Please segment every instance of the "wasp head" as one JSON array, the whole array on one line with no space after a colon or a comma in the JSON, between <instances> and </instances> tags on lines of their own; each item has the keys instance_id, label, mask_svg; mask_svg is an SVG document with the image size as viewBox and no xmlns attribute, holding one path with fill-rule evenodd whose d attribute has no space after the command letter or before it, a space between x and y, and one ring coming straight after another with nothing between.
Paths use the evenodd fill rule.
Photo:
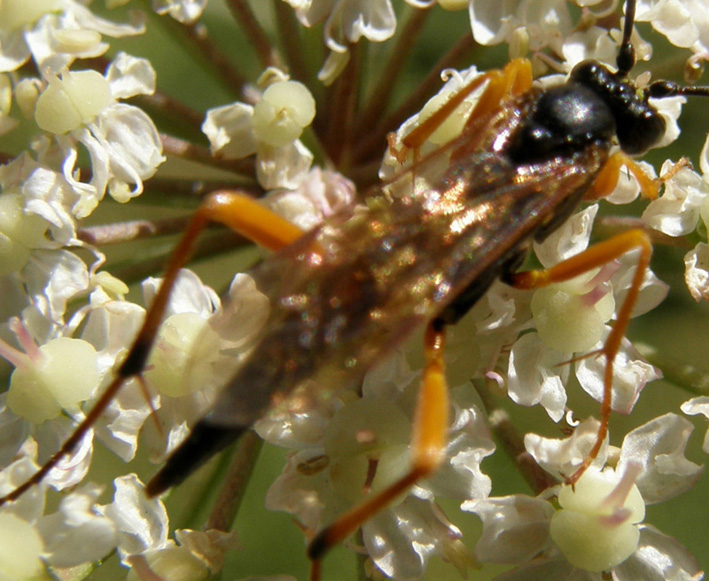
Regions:
<instances>
[{"instance_id":1,"label":"wasp head","mask_svg":"<svg viewBox=\"0 0 709 581\"><path fill-rule=\"evenodd\" d=\"M603 101L611 112L615 125L615 133L622 150L631 155L638 155L644 153L659 142L665 131L666 125L664 119L648 101L650 96L659 96L646 91L638 91L635 85L623 74L614 73L597 61L582 61L572 71L568 83L576 83L589 89Z\"/></svg>"}]
</instances>

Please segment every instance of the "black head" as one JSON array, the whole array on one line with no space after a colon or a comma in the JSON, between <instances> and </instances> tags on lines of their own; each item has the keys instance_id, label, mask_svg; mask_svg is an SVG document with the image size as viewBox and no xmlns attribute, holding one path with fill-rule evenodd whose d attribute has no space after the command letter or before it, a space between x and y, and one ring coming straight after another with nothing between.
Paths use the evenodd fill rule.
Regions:
<instances>
[{"instance_id":1,"label":"black head","mask_svg":"<svg viewBox=\"0 0 709 581\"><path fill-rule=\"evenodd\" d=\"M633 83L624 75L612 72L603 65L595 61L584 61L576 66L571 73L569 81L587 88L600 97L610 111L614 120L616 136L623 152L633 155L642 154L659 142L665 131L666 125L664 119L648 101L650 94L646 91L638 91Z\"/></svg>"},{"instance_id":2,"label":"black head","mask_svg":"<svg viewBox=\"0 0 709 581\"><path fill-rule=\"evenodd\" d=\"M636 0L627 0L623 37L616 60L617 70L613 71L597 61L589 60L575 65L566 84L542 91L537 102L510 145L509 156L517 162L536 162L560 154L569 154L593 144L608 146L616 138L622 150L629 155L640 155L656 145L665 133L666 123L655 107L648 102L651 97L658 98L680 95L698 95L709 96L709 87L683 87L667 81L655 82L641 90L628 77L635 64L635 54L630 40L633 28Z\"/></svg>"},{"instance_id":3,"label":"black head","mask_svg":"<svg viewBox=\"0 0 709 581\"><path fill-rule=\"evenodd\" d=\"M616 61L617 71L613 72L600 63L593 61L586 61L577 65L571 73L570 80L578 82L591 89L607 103L615 119L617 138L623 151L632 155L642 154L659 142L666 129L665 121L648 100L652 97L657 98L694 95L709 96L709 87L683 87L667 81L657 81L640 91L629 79L629 74L635 65L636 60L631 38L635 18L636 0L627 0L623 35Z\"/></svg>"}]
</instances>

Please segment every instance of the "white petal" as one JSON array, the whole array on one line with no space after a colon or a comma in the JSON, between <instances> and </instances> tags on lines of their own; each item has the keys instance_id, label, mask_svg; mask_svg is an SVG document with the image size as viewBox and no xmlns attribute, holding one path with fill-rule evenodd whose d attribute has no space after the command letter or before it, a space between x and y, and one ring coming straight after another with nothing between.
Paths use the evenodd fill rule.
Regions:
<instances>
[{"instance_id":1,"label":"white petal","mask_svg":"<svg viewBox=\"0 0 709 581\"><path fill-rule=\"evenodd\" d=\"M510 23L512 8L515 3L507 1L491 0L472 0L470 3L470 17L473 35L476 41L481 44L486 46L498 44L506 38L512 28Z\"/></svg>"},{"instance_id":2,"label":"white petal","mask_svg":"<svg viewBox=\"0 0 709 581\"><path fill-rule=\"evenodd\" d=\"M117 537L114 525L107 517L95 514L94 504L101 490L96 487L86 487L67 496L62 499L59 511L40 520L38 527L44 539L49 563L56 567L70 567L86 563L96 562L104 557L115 548Z\"/></svg>"},{"instance_id":3,"label":"white petal","mask_svg":"<svg viewBox=\"0 0 709 581\"><path fill-rule=\"evenodd\" d=\"M596 441L600 423L593 418L589 418L578 425L570 437L563 439L544 438L535 434L527 434L524 439L525 447L529 453L544 470L561 479L569 476L585 461ZM591 465L602 467L605 463L608 447L607 437L597 457Z\"/></svg>"},{"instance_id":4,"label":"white petal","mask_svg":"<svg viewBox=\"0 0 709 581\"><path fill-rule=\"evenodd\" d=\"M382 42L390 38L394 33L396 26L396 18L390 0L349 0L343 4L341 16L343 29L346 39L355 44L362 36L373 42Z\"/></svg>"},{"instance_id":5,"label":"white petal","mask_svg":"<svg viewBox=\"0 0 709 581\"><path fill-rule=\"evenodd\" d=\"M709 419L709 396L701 396L699 397L693 398L682 404L681 409L686 415L694 415L701 414L705 416L705 418ZM706 432L703 444L703 450L705 453L709 453L709 431Z\"/></svg>"},{"instance_id":6,"label":"white petal","mask_svg":"<svg viewBox=\"0 0 709 581\"><path fill-rule=\"evenodd\" d=\"M64 250L58 251L52 251L38 250L33 253L25 269L25 275L28 293L33 299L35 308L50 320L62 324L67 302L81 292L87 289L89 281L88 272L85 262L72 253Z\"/></svg>"},{"instance_id":7,"label":"white petal","mask_svg":"<svg viewBox=\"0 0 709 581\"><path fill-rule=\"evenodd\" d=\"M476 557L482 561L504 564L513 564L527 562L550 547L549 524L554 510L550 503L544 500L521 495L516 495L465 502L462 506L463 510L476 513L484 523L482 535L475 548Z\"/></svg>"},{"instance_id":8,"label":"white petal","mask_svg":"<svg viewBox=\"0 0 709 581\"><path fill-rule=\"evenodd\" d=\"M640 525L641 533L638 547L633 555L614 570L614 578L620 581L635 581L639 579L646 581L690 581L703 578L703 574L696 559L679 543L674 539L663 534L652 526L646 525Z\"/></svg>"},{"instance_id":9,"label":"white petal","mask_svg":"<svg viewBox=\"0 0 709 581\"><path fill-rule=\"evenodd\" d=\"M23 194L26 200L26 211L41 217L51 224L52 239L60 243L65 243L75 237L75 226L74 219L70 211L79 200L80 196L60 174L43 167L39 167L28 176L23 187Z\"/></svg>"},{"instance_id":10,"label":"white petal","mask_svg":"<svg viewBox=\"0 0 709 581\"><path fill-rule=\"evenodd\" d=\"M35 462L36 458L36 443L30 439L23 448L23 454L15 461L0 472L0 494L4 495L8 494L27 481L39 468ZM36 522L41 517L45 507L47 484L43 481L38 485L31 488L2 512L9 512L31 523Z\"/></svg>"},{"instance_id":11,"label":"white petal","mask_svg":"<svg viewBox=\"0 0 709 581\"><path fill-rule=\"evenodd\" d=\"M646 0L637 3L636 22L650 22L654 29L666 37L675 46L687 48L692 46L699 37L699 32L695 23L692 11L685 3L679 0L670 0L650 2Z\"/></svg>"},{"instance_id":12,"label":"white petal","mask_svg":"<svg viewBox=\"0 0 709 581\"><path fill-rule=\"evenodd\" d=\"M510 351L508 374L508 391L512 400L521 405L529 406L536 405L541 403L551 418L555 421L559 421L563 416L565 410L566 396L564 384L569 372L569 366L562 364L568 359L568 355L552 350L545 345L537 333L527 333L518 339Z\"/></svg>"},{"instance_id":13,"label":"white petal","mask_svg":"<svg viewBox=\"0 0 709 581\"><path fill-rule=\"evenodd\" d=\"M615 358L613 368L612 407L613 411L624 414L630 413L643 389L647 383L662 377L660 370L646 362L627 339L623 338L620 349ZM576 375L582 388L599 403L604 399L604 375L606 364L606 357L593 355L579 361L576 368ZM603 342L611 328L606 327ZM595 349L600 349L603 343L599 342Z\"/></svg>"},{"instance_id":14,"label":"white petal","mask_svg":"<svg viewBox=\"0 0 709 581\"><path fill-rule=\"evenodd\" d=\"M151 410L147 404L145 394L136 381L132 380L123 385L118 394L101 416L94 427L96 437L110 450L124 461L127 462L133 459L136 453L138 445L138 439L143 425L150 416ZM160 406L157 398L151 398L152 406L156 409Z\"/></svg>"},{"instance_id":15,"label":"white petal","mask_svg":"<svg viewBox=\"0 0 709 581\"><path fill-rule=\"evenodd\" d=\"M317 76L318 80L322 82L326 86L330 86L345 68L349 61L350 55L349 50L341 51L330 50L326 59Z\"/></svg>"},{"instance_id":16,"label":"white petal","mask_svg":"<svg viewBox=\"0 0 709 581\"><path fill-rule=\"evenodd\" d=\"M57 490L63 490L81 482L88 472L91 465L93 446L93 430L89 430L72 452L62 458L55 468L45 477L44 482ZM76 424L67 417L61 417L56 420L43 423L36 431L36 437L41 452L40 459L48 459L49 455L57 451L60 445L64 443L73 432Z\"/></svg>"},{"instance_id":17,"label":"white petal","mask_svg":"<svg viewBox=\"0 0 709 581\"><path fill-rule=\"evenodd\" d=\"M200 278L192 271L188 269L182 269L178 275L170 295L164 318L166 319L172 315L184 313L195 313L204 318L210 317L220 306L220 300L215 291L208 286L203 284ZM152 302L163 281L159 278L150 277L141 284L144 303L149 306Z\"/></svg>"},{"instance_id":18,"label":"white petal","mask_svg":"<svg viewBox=\"0 0 709 581\"><path fill-rule=\"evenodd\" d=\"M660 280L652 271L647 269L641 284L638 297L631 313L631 317L639 316L648 312L660 304L665 298L669 291L669 285ZM611 278L611 282L616 305L620 306L624 303L627 293L631 286L638 259L638 251L624 254L618 261L621 266Z\"/></svg>"},{"instance_id":19,"label":"white petal","mask_svg":"<svg viewBox=\"0 0 709 581\"><path fill-rule=\"evenodd\" d=\"M693 250L686 254L684 258L685 266L685 281L690 292L695 301L709 300L709 245L700 241Z\"/></svg>"},{"instance_id":20,"label":"white petal","mask_svg":"<svg viewBox=\"0 0 709 581\"><path fill-rule=\"evenodd\" d=\"M217 574L222 569L226 552L232 550L240 548L236 532L225 532L212 529L204 531L196 531L183 529L175 531L175 537L180 546L199 558L210 570L213 574Z\"/></svg>"},{"instance_id":21,"label":"white petal","mask_svg":"<svg viewBox=\"0 0 709 581\"><path fill-rule=\"evenodd\" d=\"M352 182L340 174L315 167L311 169L297 190L275 190L271 192L264 198L264 202L273 210L305 231L310 230L321 222L325 218L343 209L352 207L354 201L355 187Z\"/></svg>"},{"instance_id":22,"label":"white petal","mask_svg":"<svg viewBox=\"0 0 709 581\"><path fill-rule=\"evenodd\" d=\"M265 504L268 509L285 511L294 515L303 526L310 530L317 530L328 520L328 516L335 518L337 509L347 510L347 504L336 502L329 483L329 472L326 468L317 470L323 458L327 459L322 449L313 448L290 454L287 464L281 474L270 487L266 495Z\"/></svg>"},{"instance_id":23,"label":"white petal","mask_svg":"<svg viewBox=\"0 0 709 581\"><path fill-rule=\"evenodd\" d=\"M9 32L3 35L3 41L0 45L0 72L10 72L19 68L30 56L30 52L25 40L24 31L20 29Z\"/></svg>"},{"instance_id":24,"label":"white petal","mask_svg":"<svg viewBox=\"0 0 709 581\"><path fill-rule=\"evenodd\" d=\"M709 175L709 136L708 134L699 157L700 164L700 168L703 175Z\"/></svg>"},{"instance_id":25,"label":"white petal","mask_svg":"<svg viewBox=\"0 0 709 581\"><path fill-rule=\"evenodd\" d=\"M441 515L436 514L431 503L410 497L403 502L392 508L377 515L362 526L363 540L368 553L377 566L389 577L399 580L411 580L420 579L425 572L430 557L436 554L443 555L445 546L461 536L461 532Z\"/></svg>"},{"instance_id":26,"label":"white petal","mask_svg":"<svg viewBox=\"0 0 709 581\"><path fill-rule=\"evenodd\" d=\"M288 146L275 148L259 143L257 157L257 178L261 186L267 190L279 188L296 189L307 175L314 158L312 153L298 140Z\"/></svg>"},{"instance_id":27,"label":"white petal","mask_svg":"<svg viewBox=\"0 0 709 581\"><path fill-rule=\"evenodd\" d=\"M658 99L650 99L649 104L656 109L665 122L665 131L663 136L652 148L657 149L663 148L672 143L679 137L680 131L678 120L682 110L682 106L686 103L686 97L680 96ZM650 165L640 161L642 168L646 168ZM645 172L652 176L654 172Z\"/></svg>"},{"instance_id":28,"label":"white petal","mask_svg":"<svg viewBox=\"0 0 709 581\"><path fill-rule=\"evenodd\" d=\"M481 470L481 464L485 458L493 454L495 446L492 440L485 420L474 401L474 387L469 383L457 387L451 390L455 414L448 436L447 459L427 485L435 496L465 500L488 497L492 488L491 479Z\"/></svg>"},{"instance_id":29,"label":"white petal","mask_svg":"<svg viewBox=\"0 0 709 581\"><path fill-rule=\"evenodd\" d=\"M155 579L202 580L207 578L209 573L205 564L188 550L178 546L171 540L169 543L157 548L147 550L138 555L134 555L127 558L125 564L131 568L125 581L141 581L145 579Z\"/></svg>"},{"instance_id":30,"label":"white petal","mask_svg":"<svg viewBox=\"0 0 709 581\"><path fill-rule=\"evenodd\" d=\"M190 24L196 21L200 17L206 6L208 0L153 0L152 4L155 11L159 14L168 14L177 21L186 24Z\"/></svg>"},{"instance_id":31,"label":"white petal","mask_svg":"<svg viewBox=\"0 0 709 581\"><path fill-rule=\"evenodd\" d=\"M534 252L544 267L549 268L568 258L576 255L585 250L588 246L593 223L598 210L598 204L594 204L571 216L562 226L545 239L543 243L534 243Z\"/></svg>"},{"instance_id":32,"label":"white petal","mask_svg":"<svg viewBox=\"0 0 709 581\"><path fill-rule=\"evenodd\" d=\"M138 14L132 14L133 22L129 24L116 23L112 21L98 17L88 8L77 2L71 2L71 9L66 12L66 16L79 28L84 28L97 31L103 35L115 38L119 38L143 34L145 30L144 19L144 15Z\"/></svg>"},{"instance_id":33,"label":"white petal","mask_svg":"<svg viewBox=\"0 0 709 581\"><path fill-rule=\"evenodd\" d=\"M628 461L641 464L643 469L636 483L646 503L651 504L668 500L691 489L701 476L704 468L686 459L684 454L687 442L694 426L687 420L675 414L670 413L654 419L628 433L624 438L619 463L619 471Z\"/></svg>"},{"instance_id":34,"label":"white petal","mask_svg":"<svg viewBox=\"0 0 709 581\"><path fill-rule=\"evenodd\" d=\"M160 500L147 498L144 487L135 475L128 475L117 478L114 482L115 492L113 503L104 507L104 514L114 522L119 534L118 549L123 561L130 554L140 553L150 548L159 548L168 542L168 517L164 506Z\"/></svg>"},{"instance_id":35,"label":"white petal","mask_svg":"<svg viewBox=\"0 0 709 581\"><path fill-rule=\"evenodd\" d=\"M97 173L105 164L108 175L101 179L99 183L108 178L110 184L117 182L132 186L132 191L114 187L108 191L118 202L123 202L142 193L143 181L153 176L159 166L165 159L162 152L162 143L157 129L148 115L139 108L121 103L115 103L104 111L90 127L91 137L85 134L79 139L89 150L92 160L92 167Z\"/></svg>"},{"instance_id":36,"label":"white petal","mask_svg":"<svg viewBox=\"0 0 709 581\"><path fill-rule=\"evenodd\" d=\"M688 234L695 229L699 220L701 207L709 192L709 187L696 172L688 168L683 168L670 180L666 183L663 195L649 204L643 213L642 219L650 226L670 236L676 237ZM665 164L663 168L661 174L666 172L672 167Z\"/></svg>"},{"instance_id":37,"label":"white petal","mask_svg":"<svg viewBox=\"0 0 709 581\"><path fill-rule=\"evenodd\" d=\"M618 44L611 37L607 30L600 27L591 27L590 29L570 34L564 38L562 46L561 53L569 70L574 66L584 60L591 59L615 65Z\"/></svg>"},{"instance_id":38,"label":"white petal","mask_svg":"<svg viewBox=\"0 0 709 581\"><path fill-rule=\"evenodd\" d=\"M135 57L119 51L109 66L106 77L110 84L111 92L115 99L124 99L140 95L150 95L155 92L156 84L156 73L149 60Z\"/></svg>"},{"instance_id":39,"label":"white petal","mask_svg":"<svg viewBox=\"0 0 709 581\"><path fill-rule=\"evenodd\" d=\"M209 140L212 154L228 159L241 159L256 152L257 142L251 127L251 122L253 114L253 107L242 103L236 103L229 105L208 110L201 128Z\"/></svg>"}]
</instances>

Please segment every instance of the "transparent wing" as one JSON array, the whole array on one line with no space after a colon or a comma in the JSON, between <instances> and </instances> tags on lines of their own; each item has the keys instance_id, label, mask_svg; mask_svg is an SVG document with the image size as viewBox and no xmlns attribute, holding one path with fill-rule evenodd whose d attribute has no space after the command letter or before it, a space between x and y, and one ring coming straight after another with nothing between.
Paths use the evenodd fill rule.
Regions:
<instances>
[{"instance_id":1,"label":"transparent wing","mask_svg":"<svg viewBox=\"0 0 709 581\"><path fill-rule=\"evenodd\" d=\"M456 168L442 177L435 189L414 189L409 197L396 198L389 204L377 204L355 215L338 214L291 246L267 259L248 274L258 290L268 300L268 315L250 354L245 360L223 358L218 375L223 388L207 421L220 426L248 427L268 409L273 399L283 397L307 379L332 388L360 380L364 373L405 339L416 327L437 316L463 292L478 285L487 286L500 272L508 258L518 253L523 244L554 216L560 197L574 196L574 206L588 186L588 173L579 172L577 161L560 160L551 172L547 166L521 180L518 171L498 157L487 153L468 157L466 168ZM222 337L230 333L229 324L218 320L214 326Z\"/></svg>"}]
</instances>

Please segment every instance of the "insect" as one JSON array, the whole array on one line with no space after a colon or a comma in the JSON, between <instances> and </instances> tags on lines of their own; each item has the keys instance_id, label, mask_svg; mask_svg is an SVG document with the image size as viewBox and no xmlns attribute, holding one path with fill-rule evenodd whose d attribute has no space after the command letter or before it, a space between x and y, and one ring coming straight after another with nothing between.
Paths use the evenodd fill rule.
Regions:
<instances>
[{"instance_id":1,"label":"insect","mask_svg":"<svg viewBox=\"0 0 709 581\"><path fill-rule=\"evenodd\" d=\"M254 353L226 382L213 408L148 485L148 495L157 495L179 483L204 461L239 437L270 409L272 402L310 379L325 383L355 382L417 328L426 324L426 363L413 438L412 468L404 477L319 532L310 543L309 554L317 566L325 552L419 480L433 473L441 462L445 444L448 403L443 356L446 326L456 323L499 277L520 288L535 288L574 277L638 247L641 251L632 286L602 351L607 358L601 426L593 450L569 481L576 481L597 454L608 430L614 362L652 252L649 237L640 230L628 231L546 271L515 272L532 241L544 239L564 222L591 188L617 175L622 164L628 166L649 194L655 186L627 156L642 153L657 142L664 131L664 121L648 102L648 98L709 93L707 89L682 88L666 82L654 83L639 93L627 77L635 62L630 38L636 2L627 0L625 25L615 73L595 61L579 64L566 83L548 88L533 87L529 62L520 60L473 80L430 119L404 138L404 147L415 151L469 93L485 85L483 94L460 138L424 158L386 185L391 190L405 189L408 195L371 207L363 214L339 213L306 234L248 199L228 192L213 193L196 215L175 252L161 288L132 347L111 385L62 449L28 481L0 501L10 502L39 481L78 443L127 379L143 373L175 279L200 231L209 220L221 222L277 252L250 273L260 289L269 297L272 309ZM610 187L596 186L596 195L609 194ZM428 187L415 186L420 175L429 181ZM610 152L617 142L622 152Z\"/></svg>"}]
</instances>

